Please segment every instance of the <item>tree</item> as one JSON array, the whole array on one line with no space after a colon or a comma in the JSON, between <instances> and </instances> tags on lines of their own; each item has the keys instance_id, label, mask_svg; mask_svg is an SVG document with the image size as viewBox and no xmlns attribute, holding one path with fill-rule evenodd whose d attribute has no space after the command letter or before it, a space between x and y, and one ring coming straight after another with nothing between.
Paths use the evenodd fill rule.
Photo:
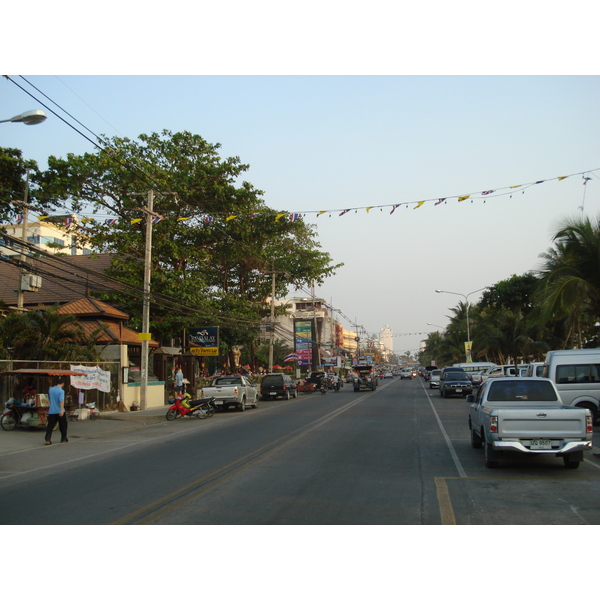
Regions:
<instances>
[{"instance_id":1,"label":"tree","mask_svg":"<svg viewBox=\"0 0 600 600\"><path fill-rule=\"evenodd\" d=\"M98 361L99 357L95 348L96 338L104 328L100 328L88 336L79 323L75 315L63 315L58 312L60 306L56 305L44 311L31 311L20 313L11 313L4 318L0 320L0 355L4 358L10 358L16 360L65 361Z\"/></svg>"},{"instance_id":2,"label":"tree","mask_svg":"<svg viewBox=\"0 0 600 600\"><path fill-rule=\"evenodd\" d=\"M545 320L572 317L571 330L575 333L573 345L584 346L591 336L593 345L600 346L600 340L593 335L595 324L600 318L600 217L594 223L587 217L566 219L552 238L556 245L541 256L546 260L540 272L540 283L539 296L541 300L542 315Z\"/></svg>"},{"instance_id":3,"label":"tree","mask_svg":"<svg viewBox=\"0 0 600 600\"><path fill-rule=\"evenodd\" d=\"M484 308L490 307L498 309L520 310L523 314L527 314L533 310L534 306L533 298L539 282L538 278L532 273L527 273L521 276L513 275L509 279L501 281L487 288L484 292L478 304L479 307Z\"/></svg>"},{"instance_id":4,"label":"tree","mask_svg":"<svg viewBox=\"0 0 600 600\"><path fill-rule=\"evenodd\" d=\"M40 209L44 209L44 203L40 203L35 192L36 183L39 179L40 173L36 162L32 160L27 161L23 159L21 150L12 148L0 148L0 224L13 222L17 216L23 212L23 208L20 203L24 200L24 195L27 178L27 174L29 170L29 184L28 203Z\"/></svg>"},{"instance_id":5,"label":"tree","mask_svg":"<svg viewBox=\"0 0 600 600\"><path fill-rule=\"evenodd\" d=\"M272 271L277 272L275 297L284 297L290 284L298 286L320 283L340 265L333 265L329 255L321 251L314 228L266 206L261 198L262 192L240 179L248 168L237 157L224 159L218 155L219 144L210 144L199 136L188 132L165 132L140 135L138 141L122 138L105 139L106 150L80 156L68 155L67 159L49 158L49 168L43 178L44 198L51 198L62 208L77 213L85 211L115 215L118 222L109 224L102 220L91 220L79 229L79 236L98 251L115 253L111 275L139 290L142 286L145 243L144 208L149 189L154 190L154 212L164 218L153 228L151 331L158 338L177 337L184 327L212 324L221 326L223 337L228 346L247 343L257 335L256 324L269 313L265 301L271 295ZM130 314L133 328L141 322L141 293L104 297Z\"/></svg>"}]
</instances>

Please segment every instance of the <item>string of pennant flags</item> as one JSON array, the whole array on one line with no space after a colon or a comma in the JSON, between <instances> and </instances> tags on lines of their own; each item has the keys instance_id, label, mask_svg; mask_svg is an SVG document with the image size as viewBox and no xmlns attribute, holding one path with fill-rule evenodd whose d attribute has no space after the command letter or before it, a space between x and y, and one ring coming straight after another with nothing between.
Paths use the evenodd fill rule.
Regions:
<instances>
[{"instance_id":1,"label":"string of pennant flags","mask_svg":"<svg viewBox=\"0 0 600 600\"><path fill-rule=\"evenodd\" d=\"M294 222L310 214L314 214L317 218L325 214L331 216L336 213L341 217L349 213L364 210L368 213L374 209L390 209L390 216L401 206L411 207L415 210L426 204L437 206L456 199L459 204L470 199L471 201L491 199L497 197L511 195L519 189L524 193L527 188L553 181L560 181L580 175L584 186L593 179L588 174L595 174L600 168L592 170L526 183L461 195L457 195L416 201L411 201L391 204L364 206L344 209L332 209L296 212L280 212L270 211L266 213L233 214L219 213L181 217L177 217L176 221L181 222L196 218L207 224L214 222L218 218L226 223L235 219L247 217L253 219L258 217L274 215L276 223L282 219ZM105 225L113 225L124 219L117 217L104 218ZM75 221L71 216L64 220L64 226L67 231L75 225ZM79 220L82 224L99 220L94 217L83 217ZM166 219L166 217L157 216L152 218L152 223L156 224ZM135 218L128 220L131 225L142 222L144 218ZM49 215L40 215L37 220L52 219ZM23 214L17 218L17 224L21 224L23 220Z\"/></svg>"}]
</instances>

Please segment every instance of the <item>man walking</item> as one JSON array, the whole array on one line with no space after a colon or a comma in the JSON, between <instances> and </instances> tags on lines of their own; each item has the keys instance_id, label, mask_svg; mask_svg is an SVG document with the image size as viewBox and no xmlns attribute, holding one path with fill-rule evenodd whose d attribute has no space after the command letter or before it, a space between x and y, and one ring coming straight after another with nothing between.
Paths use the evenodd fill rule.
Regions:
<instances>
[{"instance_id":1,"label":"man walking","mask_svg":"<svg viewBox=\"0 0 600 600\"><path fill-rule=\"evenodd\" d=\"M63 378L59 378L54 386L49 389L49 406L48 419L45 437L45 445L52 445L51 437L53 429L58 421L61 436L61 442L68 442L67 433L67 419L64 407L64 398L65 400L64 386L65 382Z\"/></svg>"}]
</instances>

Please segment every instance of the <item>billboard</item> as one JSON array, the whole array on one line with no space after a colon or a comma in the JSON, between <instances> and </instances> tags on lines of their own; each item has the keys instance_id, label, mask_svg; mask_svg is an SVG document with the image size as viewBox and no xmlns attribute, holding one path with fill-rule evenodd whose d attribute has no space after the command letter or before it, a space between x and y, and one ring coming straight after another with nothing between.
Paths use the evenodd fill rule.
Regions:
<instances>
[{"instance_id":1,"label":"billboard","mask_svg":"<svg viewBox=\"0 0 600 600\"><path fill-rule=\"evenodd\" d=\"M197 356L218 356L219 352L219 326L215 327L188 328L188 343L190 352Z\"/></svg>"},{"instance_id":2,"label":"billboard","mask_svg":"<svg viewBox=\"0 0 600 600\"><path fill-rule=\"evenodd\" d=\"M312 364L313 334L313 323L309 320L295 320L294 325L295 353L298 355L297 366L304 366Z\"/></svg>"}]
</instances>

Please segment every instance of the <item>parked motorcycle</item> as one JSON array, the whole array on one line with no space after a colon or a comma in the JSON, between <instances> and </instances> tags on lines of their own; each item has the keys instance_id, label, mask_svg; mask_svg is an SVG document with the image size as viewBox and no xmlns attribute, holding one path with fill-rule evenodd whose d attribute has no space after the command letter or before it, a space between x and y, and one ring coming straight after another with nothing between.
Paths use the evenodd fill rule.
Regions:
<instances>
[{"instance_id":1,"label":"parked motorcycle","mask_svg":"<svg viewBox=\"0 0 600 600\"><path fill-rule=\"evenodd\" d=\"M174 402L167 411L166 418L169 421L186 416L195 416L201 419L213 416L216 410L214 402L214 397L205 398L200 400L192 401L189 393L181 394L175 394Z\"/></svg>"}]
</instances>

